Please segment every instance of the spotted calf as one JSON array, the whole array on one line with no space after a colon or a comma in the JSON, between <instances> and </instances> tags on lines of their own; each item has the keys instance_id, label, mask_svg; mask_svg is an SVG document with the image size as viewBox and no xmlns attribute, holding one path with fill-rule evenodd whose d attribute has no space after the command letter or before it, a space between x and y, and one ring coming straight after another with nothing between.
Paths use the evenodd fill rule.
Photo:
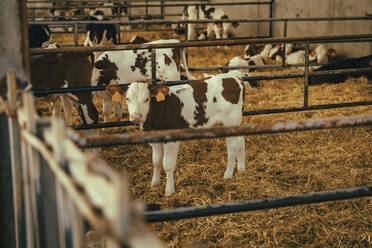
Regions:
<instances>
[{"instance_id":1,"label":"spotted calf","mask_svg":"<svg viewBox=\"0 0 372 248\"><path fill-rule=\"evenodd\" d=\"M106 86L110 84L122 84L140 81L147 81L151 80L151 52L147 49L137 49L139 50L108 51L103 53L95 62L92 74L92 79L91 81L93 86ZM162 81L176 81L181 79L180 65L181 51L185 62L185 54L183 49L175 48L166 48L164 49L156 49L156 79ZM102 93L103 103L104 120L107 122L110 118L112 107L112 97L106 93ZM145 44L178 43L179 43L179 40L159 40L157 41L149 42ZM116 119L121 120L120 105L116 111L114 108ZM188 79L195 79L190 74L186 65L185 68Z\"/></svg>"},{"instance_id":2,"label":"spotted calf","mask_svg":"<svg viewBox=\"0 0 372 248\"><path fill-rule=\"evenodd\" d=\"M230 19L222 8L216 8L212 7L207 9L205 5L197 5L195 6L185 6L183 13L182 20L205 20L209 19L214 20L225 20ZM202 32L197 38L200 39L214 38L219 39L223 38L225 39L230 36L232 27L237 28L240 23L234 22L220 22L222 23L215 22L217 23L199 24L199 27L206 29L206 32ZM189 40L196 39L196 24L187 24L188 35L187 39Z\"/></svg>"},{"instance_id":3,"label":"spotted calf","mask_svg":"<svg viewBox=\"0 0 372 248\"><path fill-rule=\"evenodd\" d=\"M226 74L220 74L206 79L179 86L167 87L162 85L154 86L144 83L132 83L129 87L126 93L126 98L128 109L130 116L130 121L139 123L142 129L146 131L157 130L191 128L210 127L216 125L231 126L240 125L242 120L242 114L244 99L244 84L233 74L228 73ZM151 144L153 151L152 156L154 167L154 171L151 183L151 187L160 184L160 171L162 165L165 171L167 180L166 185L165 194L170 195L175 192L173 175L176 165L177 156L179 148L179 142L169 142L165 143L155 143ZM244 137L227 137L226 141L228 153L228 163L227 168L224 174L224 178L232 178L236 163L239 172L245 171L245 144ZM106 88L108 92L112 93L120 88L119 86L111 85Z\"/></svg>"}]
</instances>

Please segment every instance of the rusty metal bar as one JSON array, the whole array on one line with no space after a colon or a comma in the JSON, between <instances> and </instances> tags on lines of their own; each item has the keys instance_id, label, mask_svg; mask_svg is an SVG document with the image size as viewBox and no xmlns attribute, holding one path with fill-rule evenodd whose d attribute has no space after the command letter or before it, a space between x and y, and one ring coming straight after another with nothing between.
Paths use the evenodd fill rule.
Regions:
<instances>
[{"instance_id":1,"label":"rusty metal bar","mask_svg":"<svg viewBox=\"0 0 372 248\"><path fill-rule=\"evenodd\" d=\"M193 218L211 216L258 210L301 205L306 204L318 203L331 201L351 199L372 196L372 186L361 188L352 188L340 190L299 195L275 198L268 198L257 200L253 200L241 202L229 203L185 208L181 208L170 210L147 212L145 214L145 220L150 223L155 222L177 220L189 218Z\"/></svg>"},{"instance_id":2,"label":"rusty metal bar","mask_svg":"<svg viewBox=\"0 0 372 248\"><path fill-rule=\"evenodd\" d=\"M309 111L316 110L321 110L338 108L353 107L367 106L372 105L372 101L359 101L357 102L351 102L339 103L319 105L314 105L306 107L300 106L302 107L275 108L277 109L264 109L247 111L243 112L243 116L270 114L284 113L295 112ZM121 127L135 125L135 124L129 121L117 121L119 122L114 122L98 123L86 125L72 125L71 128L78 130L85 130L102 128L106 128Z\"/></svg>"},{"instance_id":3,"label":"rusty metal bar","mask_svg":"<svg viewBox=\"0 0 372 248\"><path fill-rule=\"evenodd\" d=\"M69 138L73 138L75 143L81 148L105 147L109 146L124 145L162 142L169 142L178 140L207 139L221 137L236 136L280 133L296 131L312 130L347 127L372 125L372 115L365 116L361 116L345 117L318 119L299 121L278 122L274 124L251 124L239 126L192 129L164 130L159 131L141 132L129 133L118 135L91 137L80 137L77 139L72 136Z\"/></svg>"},{"instance_id":4,"label":"rusty metal bar","mask_svg":"<svg viewBox=\"0 0 372 248\"><path fill-rule=\"evenodd\" d=\"M187 41L179 43L151 44L133 44L112 46L92 47L74 47L68 48L46 49L39 48L30 50L33 54L50 53L75 52L105 51L110 50L112 51L117 50L132 50L137 49L160 48L187 47L194 47L217 46L227 46L238 45L255 44L253 43L260 44L281 43L315 41L333 40L344 39L355 39L372 38L372 34L370 32L369 34L351 35L333 35L319 36L295 37L287 38L289 37L277 38L253 39L229 40L219 40L197 41Z\"/></svg>"}]
</instances>

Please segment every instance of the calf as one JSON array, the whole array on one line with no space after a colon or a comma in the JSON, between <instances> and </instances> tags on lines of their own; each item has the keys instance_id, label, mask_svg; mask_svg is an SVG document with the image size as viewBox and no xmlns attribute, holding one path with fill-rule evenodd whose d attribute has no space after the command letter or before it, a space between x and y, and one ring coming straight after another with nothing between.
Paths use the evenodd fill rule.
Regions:
<instances>
[{"instance_id":1,"label":"calf","mask_svg":"<svg viewBox=\"0 0 372 248\"><path fill-rule=\"evenodd\" d=\"M31 82L33 90L42 90L56 88L68 87L90 86L90 82L92 70L93 56L91 53L63 53L59 54L46 54L33 56L30 61ZM92 101L92 96L91 92L79 92L77 93L69 94L68 98L66 94L60 96L68 124L70 123L71 115L71 100L77 107L80 115L84 124L98 123L98 113Z\"/></svg>"},{"instance_id":2,"label":"calf","mask_svg":"<svg viewBox=\"0 0 372 248\"><path fill-rule=\"evenodd\" d=\"M194 6L186 6L183 12L182 20L205 20L209 19L214 20L224 20L228 19L228 17L225 12L225 11L220 8L210 8L206 9L205 5L198 5ZM214 23L203 24L198 25L203 28L203 27L207 29L207 33L205 34L202 33L197 39L214 38L213 33L216 39L220 39L222 38L227 39L231 32L231 27L236 28L239 24L236 22L223 22L219 23ZM191 40L196 38L196 29L195 31L196 24L187 24L188 30L188 35L187 39ZM199 11L199 17L197 16Z\"/></svg>"},{"instance_id":3,"label":"calf","mask_svg":"<svg viewBox=\"0 0 372 248\"><path fill-rule=\"evenodd\" d=\"M29 48L47 47L48 46L51 36L51 32L48 26L47 25L33 24L28 26Z\"/></svg>"},{"instance_id":4,"label":"calf","mask_svg":"<svg viewBox=\"0 0 372 248\"><path fill-rule=\"evenodd\" d=\"M92 79L91 81L93 86L106 86L110 84L123 84L138 81L146 81L151 80L151 52L147 49L141 49L137 50L109 51L103 53L95 62L92 74ZM167 48L165 49L156 49L156 79L162 81L175 81L180 80L181 76L180 67L180 62L181 52L185 63L186 60L184 50L177 48ZM112 108L112 100L110 95L103 93L103 104L104 120L109 121ZM178 40L159 40L157 41L149 42L145 44L177 43L181 42ZM186 64L185 66L186 74L188 79L195 79L190 74ZM116 119L121 119L121 115L118 111L121 107L119 106L115 113Z\"/></svg>"},{"instance_id":5,"label":"calf","mask_svg":"<svg viewBox=\"0 0 372 248\"><path fill-rule=\"evenodd\" d=\"M341 60L324 65L313 71L317 71L338 70L345 69L368 68L368 67L372 68L372 55L361 57ZM324 83L337 83L345 81L348 77L352 77L357 78L362 76L366 76L369 80L372 79L372 72L371 71L367 72L358 72L346 74L340 74L318 75L310 76L309 80L309 84L312 85Z\"/></svg>"},{"instance_id":6,"label":"calf","mask_svg":"<svg viewBox=\"0 0 372 248\"><path fill-rule=\"evenodd\" d=\"M132 83L127 90L126 97L127 104L130 117L130 121L138 123L144 131L187 128L210 127L216 125L231 126L240 125L242 120L242 113L244 101L244 86L240 79L228 73L229 74L222 74L184 85L168 87L162 85L152 86L145 83ZM166 143L152 143L152 154L154 169L151 186L157 186L160 182L160 169L163 165L167 179L165 191L166 196L175 193L173 175L176 165L176 161L179 148L179 142L168 142ZM228 153L228 165L223 178L232 178L236 163L239 172L245 171L245 144L244 137L227 137L226 142ZM111 85L106 88L110 94L116 91L121 91L123 95L123 90L120 86Z\"/></svg>"},{"instance_id":7,"label":"calf","mask_svg":"<svg viewBox=\"0 0 372 248\"><path fill-rule=\"evenodd\" d=\"M86 28L87 32L87 35L84 44L84 46L89 46L93 47L96 46L113 45L117 45L118 43L118 34L116 28L114 24L87 24ZM90 16L88 20L95 21L110 20L103 16L101 12L96 12L95 15Z\"/></svg>"}]
</instances>

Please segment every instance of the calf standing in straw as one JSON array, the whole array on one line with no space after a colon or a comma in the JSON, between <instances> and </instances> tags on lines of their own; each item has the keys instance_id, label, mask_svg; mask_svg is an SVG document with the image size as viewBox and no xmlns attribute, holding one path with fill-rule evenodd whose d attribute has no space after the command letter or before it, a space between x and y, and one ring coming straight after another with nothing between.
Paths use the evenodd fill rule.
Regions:
<instances>
[{"instance_id":1,"label":"calf standing in straw","mask_svg":"<svg viewBox=\"0 0 372 248\"><path fill-rule=\"evenodd\" d=\"M162 85L153 86L146 83L132 83L128 88L126 95L126 99L130 116L130 121L138 123L144 131L157 130L208 127L216 125L231 126L240 125L242 120L242 114L244 99L244 85L239 78L242 75L238 72L231 72L226 74L222 74L184 85L169 87ZM166 143L151 143L153 151L152 156L154 167L154 171L152 179L151 186L157 186L160 182L160 169L163 164L167 179L165 194L170 195L175 192L173 175L176 165L177 156L179 148L179 142L168 142ZM227 137L226 141L228 153L228 165L223 178L232 178L236 163L238 172L243 172L245 169L245 148L244 137ZM118 90L124 95L124 90L120 86L114 85L109 85L106 89L111 95Z\"/></svg>"}]
</instances>

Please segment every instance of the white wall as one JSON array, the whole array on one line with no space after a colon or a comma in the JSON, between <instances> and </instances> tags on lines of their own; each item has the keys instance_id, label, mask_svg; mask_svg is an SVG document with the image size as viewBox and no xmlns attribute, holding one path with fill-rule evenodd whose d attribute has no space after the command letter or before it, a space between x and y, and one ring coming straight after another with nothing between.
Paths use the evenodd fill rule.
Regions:
<instances>
[{"instance_id":1,"label":"white wall","mask_svg":"<svg viewBox=\"0 0 372 248\"><path fill-rule=\"evenodd\" d=\"M280 18L311 17L334 17L363 16L367 13L372 14L372 0L274 0L273 9L273 18ZM372 18L371 20L355 21L336 21L288 22L287 37L316 36L326 35L359 34L372 33ZM218 6L225 9L226 13L232 19L260 19L269 17L269 5L244 5L242 6ZM334 47L341 54L350 57L354 57L368 55L372 53L372 42L366 43L336 43L327 45ZM269 23L242 23L233 33L237 36L260 36L269 34ZM283 23L273 23L273 33L274 37L283 37ZM182 13L182 8L168 8L165 13ZM232 0L229 2L266 2L269 0ZM228 2L227 0L210 0L211 3ZM176 18L167 18L171 20Z\"/></svg>"}]
</instances>

